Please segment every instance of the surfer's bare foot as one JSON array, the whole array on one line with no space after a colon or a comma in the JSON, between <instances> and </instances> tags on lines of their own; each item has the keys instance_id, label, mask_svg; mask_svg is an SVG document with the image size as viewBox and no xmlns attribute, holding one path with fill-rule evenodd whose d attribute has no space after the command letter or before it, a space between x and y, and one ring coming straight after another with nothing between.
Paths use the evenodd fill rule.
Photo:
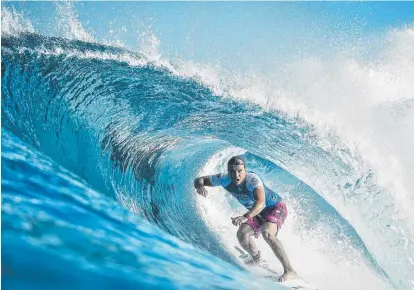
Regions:
<instances>
[{"instance_id":1,"label":"surfer's bare foot","mask_svg":"<svg viewBox=\"0 0 414 290\"><path fill-rule=\"evenodd\" d=\"M280 282L283 282L287 280L292 279L297 277L297 273L295 271L291 270L292 271L288 271L284 272L284 273L279 279Z\"/></svg>"}]
</instances>

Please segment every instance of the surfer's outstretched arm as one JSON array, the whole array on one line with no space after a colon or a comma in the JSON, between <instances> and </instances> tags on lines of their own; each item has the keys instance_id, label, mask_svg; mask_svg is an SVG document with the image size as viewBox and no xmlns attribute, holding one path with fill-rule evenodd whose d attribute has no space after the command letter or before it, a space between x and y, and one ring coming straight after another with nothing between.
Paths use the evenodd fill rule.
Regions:
<instances>
[{"instance_id":1,"label":"surfer's outstretched arm","mask_svg":"<svg viewBox=\"0 0 414 290\"><path fill-rule=\"evenodd\" d=\"M201 196L206 197L208 192L205 186L213 186L212 182L211 181L211 177L209 176L205 176L201 177L195 178L194 182L194 186L196 189L198 194L203 195Z\"/></svg>"}]
</instances>

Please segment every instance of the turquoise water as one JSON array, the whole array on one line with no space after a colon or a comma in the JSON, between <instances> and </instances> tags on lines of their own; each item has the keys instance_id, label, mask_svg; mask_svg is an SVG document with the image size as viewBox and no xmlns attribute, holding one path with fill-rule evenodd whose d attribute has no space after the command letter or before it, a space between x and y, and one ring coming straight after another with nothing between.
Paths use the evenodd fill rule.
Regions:
<instances>
[{"instance_id":1,"label":"turquoise water","mask_svg":"<svg viewBox=\"0 0 414 290\"><path fill-rule=\"evenodd\" d=\"M411 289L413 276L410 215L399 207L399 192L382 182L380 170L366 165L363 152L342 143L332 144L344 136L322 133L309 117L291 114L289 106L274 107L252 98L242 96L243 88L218 85L201 73L189 73L188 68L200 72L196 64L168 61L123 47L92 40L45 35L23 25L28 19L4 8L2 17L21 30L2 33L2 283L7 289L92 287L111 288L118 287L148 289L253 289L282 287L274 282L257 277L244 267L234 248L237 242L230 217L243 212L239 205L221 189L210 189L209 198L203 199L195 194L192 183L196 176L224 171L228 158L234 154L243 154L249 169L263 178L267 185L281 194L289 207L289 216L280 236L297 271L307 280L323 289L346 289L350 278L357 289ZM275 269L280 272L281 266L260 238L259 246ZM400 116L409 116L409 108ZM254 87L258 96L264 92ZM72 7L63 7L68 14Z\"/></svg>"}]
</instances>

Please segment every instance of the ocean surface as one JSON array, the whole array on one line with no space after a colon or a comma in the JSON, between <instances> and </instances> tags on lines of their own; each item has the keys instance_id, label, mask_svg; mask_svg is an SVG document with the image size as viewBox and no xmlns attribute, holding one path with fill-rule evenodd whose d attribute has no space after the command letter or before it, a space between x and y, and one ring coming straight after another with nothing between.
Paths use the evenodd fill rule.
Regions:
<instances>
[{"instance_id":1,"label":"ocean surface","mask_svg":"<svg viewBox=\"0 0 414 290\"><path fill-rule=\"evenodd\" d=\"M274 79L240 74L220 74L192 61L163 58L147 49L135 50L119 42L98 40L74 11L82 6L33 3L26 7L21 2L2 2L1 67L1 241L2 247L1 280L4 289L116 289L285 289L277 282L256 276L242 261L237 250L236 229L229 218L244 213L244 209L222 188L209 188L208 198L198 196L193 187L194 177L226 171L226 163L231 156L241 154L245 159L249 170L259 175L266 184L282 196L290 210L279 236L296 270L303 278L322 289L414 289L414 193L411 180L414 164L414 84L414 45L413 28L409 26L388 31L376 55L363 60L343 57L333 60L309 58L294 62ZM20 12L37 5L51 9L56 6L58 17L50 23L63 26L61 34L45 33L31 21L30 13ZM260 237L258 243L263 254L275 270L282 274L283 268ZM160 41L146 33L149 43Z\"/></svg>"}]
</instances>

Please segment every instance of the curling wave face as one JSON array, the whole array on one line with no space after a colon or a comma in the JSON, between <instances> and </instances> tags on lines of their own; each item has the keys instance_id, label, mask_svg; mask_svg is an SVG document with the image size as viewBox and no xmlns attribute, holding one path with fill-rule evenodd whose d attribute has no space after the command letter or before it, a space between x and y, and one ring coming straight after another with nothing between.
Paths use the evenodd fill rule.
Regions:
<instances>
[{"instance_id":1,"label":"curling wave face","mask_svg":"<svg viewBox=\"0 0 414 290\"><path fill-rule=\"evenodd\" d=\"M353 280L356 287L388 288L401 282L394 272L387 269L380 252L372 252L350 222L329 201L329 197L317 192L286 170L302 166L309 169L325 166L330 176L345 176L338 185L339 191L348 194L349 188L358 189L364 183L353 169L340 158L312 143L309 137L313 131L301 122L285 118L277 112L266 112L259 106L218 96L202 84L190 78L179 77L166 68L155 65L140 55L117 48L26 33L2 38L2 129L6 132L1 139L20 141L5 141L3 161L7 166L3 173L3 185L14 184L12 167L23 176L23 167L13 167L13 154L24 155L26 151L40 151L69 171L64 176L78 175L94 193L83 198L69 192L74 185L46 185L47 193L55 189L66 194L57 198L65 205L65 199L88 199L82 210L89 214L98 211L102 219L113 219L104 215L104 207L94 208L93 199L103 200L120 215L125 214L139 224L156 232L154 239L158 246L139 250L132 260L123 262L125 271L139 260L138 268L145 268L147 264L166 265L163 270L174 271L169 265L180 262L180 257L186 250L181 249L168 259L170 248L158 251L165 246L172 247L183 242L191 244L189 252L201 259L188 264L191 279L185 284L197 288L195 281L214 266L204 266L204 262L212 257L199 252L196 247L227 262L217 262L219 267L201 280L200 288L212 287L207 278L217 272L231 280L224 288L233 288L234 283L246 283L241 270L234 266L231 275L224 275L224 263L239 264L228 239L236 243L228 216L240 210L228 195L218 189L212 190L213 200L204 201L195 196L192 186L192 179L200 173L209 174L223 170L228 157L235 152L242 151L250 169L260 175L273 188L281 193L291 208L290 224L286 226L285 241L299 272L321 286L332 287L339 281ZM32 251L46 251L42 245L36 248L31 230L24 233L22 240L13 234L12 218L18 203L12 200L16 190L6 188L3 201L10 200L3 228L9 245L18 240L17 247ZM142 247L128 237L132 231L137 239L144 239L148 234L131 229L131 221L117 220L103 230L103 234L113 230L130 242L128 246L118 240L131 253L131 245ZM146 283L144 278L138 283L161 286L164 282L179 287L180 276L173 282L152 274ZM38 239L60 252L68 245L52 236ZM44 172L43 165L37 163L37 157L24 159L24 165L34 167L32 172ZM49 168L46 177L34 180L38 183L49 178L58 178L60 174ZM146 261L142 255L146 250L150 256L166 255L157 261ZM20 267L15 255L8 255L12 270ZM100 274L114 269L95 264ZM62 207L51 202L45 213ZM85 250L81 249L76 253L79 260L84 259ZM141 220L148 221L163 230L159 232ZM48 197L43 193L38 199L43 204ZM27 203L28 211L37 211L34 205ZM44 222L58 223L53 215ZM83 193L92 191L82 182ZM110 263L110 259L100 257L102 263ZM35 193L45 189L38 184ZM22 221L23 228L33 226ZM357 181L354 185L347 182L352 179ZM84 233L76 243L87 237ZM322 274L322 268L331 270ZM31 183L30 177L23 188ZM170 235L180 238L175 241ZM26 198L24 192L19 199Z\"/></svg>"}]
</instances>

